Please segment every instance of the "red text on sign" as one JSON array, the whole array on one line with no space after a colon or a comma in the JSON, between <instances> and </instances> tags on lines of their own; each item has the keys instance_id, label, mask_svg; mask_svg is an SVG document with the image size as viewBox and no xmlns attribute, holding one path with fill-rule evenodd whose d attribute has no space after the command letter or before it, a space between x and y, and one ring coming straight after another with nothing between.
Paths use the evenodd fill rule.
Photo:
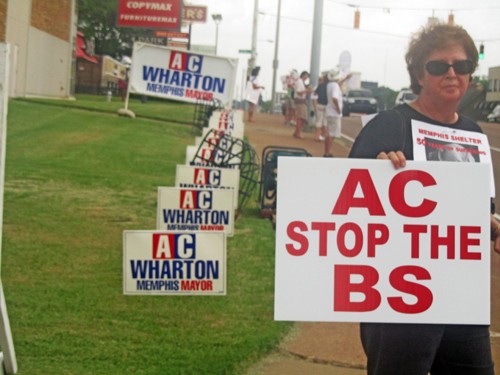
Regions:
<instances>
[{"instance_id":1,"label":"red text on sign","mask_svg":"<svg viewBox=\"0 0 500 375\"><path fill-rule=\"evenodd\" d=\"M380 277L378 271L373 267L366 265L334 265L334 303L333 310L336 312L367 312L376 310L382 304L382 296L376 287ZM431 290L424 285L408 280L409 276L417 281L432 279L429 272L422 267L406 265L398 267L391 271L389 278L390 285L397 291L414 296L416 298L416 302L412 304L407 303L402 296L397 295L387 297L387 302L391 309L399 313L406 314L416 314L424 312L431 307L433 300L433 296ZM364 297L362 301L353 301L352 297L354 293L360 294ZM360 276L363 281L356 283L352 282L352 275Z\"/></svg>"},{"instance_id":2,"label":"red text on sign","mask_svg":"<svg viewBox=\"0 0 500 375\"><path fill-rule=\"evenodd\" d=\"M351 169L344 184L333 209L331 214L338 215L348 215L350 208L366 208L371 216L386 216L386 214L375 186L368 169ZM423 199L420 205L416 206L412 206L405 200L405 189L407 184L411 182L415 182L419 183L424 187L436 185L435 179L428 173L424 171L414 170L400 172L393 177L389 185L388 194L389 200L393 209L402 216L409 217L423 217L429 215L435 208L437 204L434 200ZM358 188L363 192L361 197L354 196Z\"/></svg>"}]
</instances>

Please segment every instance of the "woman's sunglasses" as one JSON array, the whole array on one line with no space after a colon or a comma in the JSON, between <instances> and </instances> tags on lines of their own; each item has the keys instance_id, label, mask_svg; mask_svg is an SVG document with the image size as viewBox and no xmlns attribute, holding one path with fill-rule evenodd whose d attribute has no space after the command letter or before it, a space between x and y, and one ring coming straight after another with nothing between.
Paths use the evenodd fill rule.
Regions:
<instances>
[{"instance_id":1,"label":"woman's sunglasses","mask_svg":"<svg viewBox=\"0 0 500 375\"><path fill-rule=\"evenodd\" d=\"M429 61L424 65L428 73L434 76L439 76L447 73L450 67L454 67L453 68L456 74L464 75L472 73L474 69L474 63L470 60L461 60L457 61L452 64L442 61L437 60L433 61Z\"/></svg>"}]
</instances>

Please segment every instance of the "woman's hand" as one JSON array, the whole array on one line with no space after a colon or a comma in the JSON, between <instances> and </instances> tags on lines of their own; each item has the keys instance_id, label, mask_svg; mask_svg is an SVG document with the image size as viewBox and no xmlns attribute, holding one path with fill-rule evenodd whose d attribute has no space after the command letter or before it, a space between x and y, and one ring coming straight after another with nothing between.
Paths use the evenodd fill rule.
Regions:
<instances>
[{"instance_id":1,"label":"woman's hand","mask_svg":"<svg viewBox=\"0 0 500 375\"><path fill-rule=\"evenodd\" d=\"M402 151L391 151L391 152L385 153L386 152L381 152L377 155L377 159L386 160L391 160L391 161L393 165L396 169L402 168L406 166L406 159Z\"/></svg>"},{"instance_id":2,"label":"woman's hand","mask_svg":"<svg viewBox=\"0 0 500 375\"><path fill-rule=\"evenodd\" d=\"M500 254L500 236L496 236L498 237L495 239L493 248L496 253Z\"/></svg>"},{"instance_id":3,"label":"woman's hand","mask_svg":"<svg viewBox=\"0 0 500 375\"><path fill-rule=\"evenodd\" d=\"M493 247L494 251L500 254L500 224L493 215L490 215L490 221L491 239L493 242Z\"/></svg>"}]
</instances>

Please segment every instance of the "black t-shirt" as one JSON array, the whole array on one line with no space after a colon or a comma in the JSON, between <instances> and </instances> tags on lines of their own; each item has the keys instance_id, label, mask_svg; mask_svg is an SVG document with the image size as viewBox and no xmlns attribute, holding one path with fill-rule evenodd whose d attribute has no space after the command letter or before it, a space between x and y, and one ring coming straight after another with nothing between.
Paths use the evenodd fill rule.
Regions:
<instances>
[{"instance_id":1,"label":"black t-shirt","mask_svg":"<svg viewBox=\"0 0 500 375\"><path fill-rule=\"evenodd\" d=\"M413 160L413 142L411 124L412 119L435 125L441 126L453 129L483 133L478 124L470 118L460 115L458 121L453 124L445 124L438 122L423 115L407 104L402 104L390 110L382 112L377 115L367 123L357 137L353 145L349 154L349 158L354 158L375 159L380 152L401 151L403 152L407 160ZM491 212L495 213L495 206L493 198L491 200Z\"/></svg>"},{"instance_id":2,"label":"black t-shirt","mask_svg":"<svg viewBox=\"0 0 500 375\"><path fill-rule=\"evenodd\" d=\"M381 112L374 118L366 124L356 139L350 151L349 158L364 158L375 159L380 152L401 151L403 152L407 160L413 160L413 144L411 126L412 119L435 125L441 126L453 129L483 133L477 122L460 115L458 121L453 124L445 124L438 122L423 115L407 104L402 104L391 110Z\"/></svg>"},{"instance_id":3,"label":"black t-shirt","mask_svg":"<svg viewBox=\"0 0 500 375\"><path fill-rule=\"evenodd\" d=\"M317 93L318 98L317 100L318 104L325 105L325 107L328 103L327 90L327 83L323 82L319 84L315 90L316 95Z\"/></svg>"}]
</instances>

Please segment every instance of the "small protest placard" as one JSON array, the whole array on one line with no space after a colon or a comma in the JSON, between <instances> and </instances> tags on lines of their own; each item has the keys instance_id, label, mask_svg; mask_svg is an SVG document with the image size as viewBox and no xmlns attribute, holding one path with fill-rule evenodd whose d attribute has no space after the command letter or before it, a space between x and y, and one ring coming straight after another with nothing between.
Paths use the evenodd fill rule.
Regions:
<instances>
[{"instance_id":1,"label":"small protest placard","mask_svg":"<svg viewBox=\"0 0 500 375\"><path fill-rule=\"evenodd\" d=\"M414 160L419 161L429 160L430 161L448 161L461 162L486 163L490 165L490 196L495 198L495 188L490 148L486 134L481 133L461 130L440 126L430 124L423 122L412 120L412 130L414 154Z\"/></svg>"}]
</instances>

